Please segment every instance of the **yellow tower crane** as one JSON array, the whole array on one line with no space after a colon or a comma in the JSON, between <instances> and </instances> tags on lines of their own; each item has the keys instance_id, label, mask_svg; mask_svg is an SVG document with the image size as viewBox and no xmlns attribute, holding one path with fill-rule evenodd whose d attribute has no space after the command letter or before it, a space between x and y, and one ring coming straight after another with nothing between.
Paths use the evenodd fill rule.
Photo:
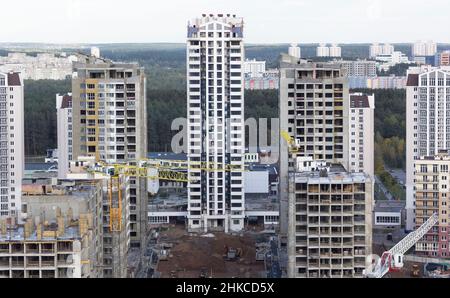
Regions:
<instances>
[{"instance_id":1,"label":"yellow tower crane","mask_svg":"<svg viewBox=\"0 0 450 298\"><path fill-rule=\"evenodd\" d=\"M285 139L289 146L289 151L292 153L297 153L299 150L298 146L296 145L295 138L290 136L288 132L283 130L281 130L281 136Z\"/></svg>"},{"instance_id":2,"label":"yellow tower crane","mask_svg":"<svg viewBox=\"0 0 450 298\"><path fill-rule=\"evenodd\" d=\"M97 162L94 166L87 169L88 172L109 176L108 187L109 211L110 219L109 226L111 232L120 232L122 229L122 199L121 178L129 176L149 179L152 180L163 180L183 182L197 181L188 177L187 170L192 169L206 171L244 171L247 169L242 165L233 165L221 163L207 162L191 162L179 160L157 159L142 159L135 165L121 164L113 163Z\"/></svg>"}]
</instances>

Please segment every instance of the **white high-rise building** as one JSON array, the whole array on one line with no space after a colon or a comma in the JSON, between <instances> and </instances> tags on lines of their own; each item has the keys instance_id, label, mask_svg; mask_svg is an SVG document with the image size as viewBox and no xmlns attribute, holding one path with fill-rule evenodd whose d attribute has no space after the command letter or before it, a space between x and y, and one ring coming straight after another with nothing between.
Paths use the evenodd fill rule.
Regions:
<instances>
[{"instance_id":1,"label":"white high-rise building","mask_svg":"<svg viewBox=\"0 0 450 298\"><path fill-rule=\"evenodd\" d=\"M203 230L220 229L226 232L230 230L238 231L244 229L244 212L245 204L243 172L233 167L243 169L245 149L243 60L244 56L243 29L243 19L229 14L207 15L203 13L202 17L195 19L188 23L187 42L187 73L188 129L187 138L188 160L191 164L202 163L197 170L189 166L188 175L190 181L188 185L188 229L193 230ZM215 167L214 171L205 170L205 166Z\"/></svg>"},{"instance_id":2,"label":"white high-rise building","mask_svg":"<svg viewBox=\"0 0 450 298\"><path fill-rule=\"evenodd\" d=\"M390 44L387 43L382 45L377 43L375 43L370 46L370 55L369 53L370 58L374 58L380 55L389 55L393 53L394 51L394 46Z\"/></svg>"},{"instance_id":3,"label":"white high-rise building","mask_svg":"<svg viewBox=\"0 0 450 298\"><path fill-rule=\"evenodd\" d=\"M332 57L341 57L342 53L341 47L336 44L332 44L329 48L329 56Z\"/></svg>"},{"instance_id":4,"label":"white high-rise building","mask_svg":"<svg viewBox=\"0 0 450 298\"><path fill-rule=\"evenodd\" d=\"M330 55L330 50L328 46L325 45L327 44L321 44L317 47L316 52L316 56L319 57L329 57Z\"/></svg>"},{"instance_id":5,"label":"white high-rise building","mask_svg":"<svg viewBox=\"0 0 450 298\"><path fill-rule=\"evenodd\" d=\"M292 43L289 48L288 50L288 54L291 56L298 58L301 58L301 50L299 46L295 43Z\"/></svg>"},{"instance_id":6,"label":"white high-rise building","mask_svg":"<svg viewBox=\"0 0 450 298\"><path fill-rule=\"evenodd\" d=\"M21 209L22 182L24 166L24 93L23 80L20 73L12 72L7 73L0 73L0 200L0 218L9 217L15 217L20 221L22 220Z\"/></svg>"},{"instance_id":7,"label":"white high-rise building","mask_svg":"<svg viewBox=\"0 0 450 298\"><path fill-rule=\"evenodd\" d=\"M412 49L412 53L414 57L419 56L433 56L436 54L437 50L437 45L435 42L431 41L419 41L415 43L414 42Z\"/></svg>"},{"instance_id":8,"label":"white high-rise building","mask_svg":"<svg viewBox=\"0 0 450 298\"><path fill-rule=\"evenodd\" d=\"M251 59L253 60L246 59L243 66L244 71L245 75L247 75L251 77L262 77L263 75L266 71L266 61L258 61L255 59Z\"/></svg>"},{"instance_id":9,"label":"white high-rise building","mask_svg":"<svg viewBox=\"0 0 450 298\"><path fill-rule=\"evenodd\" d=\"M350 96L349 121L349 172L363 172L369 175L373 180L374 176L374 116L375 100L374 95L368 95L360 93L352 93Z\"/></svg>"},{"instance_id":10,"label":"white high-rise building","mask_svg":"<svg viewBox=\"0 0 450 298\"><path fill-rule=\"evenodd\" d=\"M57 133L58 155L58 179L66 179L69 168L69 163L73 158L72 154L73 150L72 146L73 142L72 103L72 93L62 95L58 94L56 96L57 122Z\"/></svg>"},{"instance_id":11,"label":"white high-rise building","mask_svg":"<svg viewBox=\"0 0 450 298\"><path fill-rule=\"evenodd\" d=\"M415 209L416 201L414 184L415 166L416 160L424 156L438 156L439 150L450 149L450 66L437 67L423 66L421 67L413 67L408 70L406 108L406 217L406 230L413 230L415 227Z\"/></svg>"}]
</instances>

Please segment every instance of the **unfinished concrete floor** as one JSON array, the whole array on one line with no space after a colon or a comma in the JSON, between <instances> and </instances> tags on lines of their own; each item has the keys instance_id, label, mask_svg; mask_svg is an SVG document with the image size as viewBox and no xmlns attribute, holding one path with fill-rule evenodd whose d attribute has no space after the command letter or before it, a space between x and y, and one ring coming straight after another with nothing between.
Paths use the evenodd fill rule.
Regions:
<instances>
[{"instance_id":1,"label":"unfinished concrete floor","mask_svg":"<svg viewBox=\"0 0 450 298\"><path fill-rule=\"evenodd\" d=\"M197 234L190 234L186 231L184 226L171 226L168 230L160 232L160 236L159 243L172 243L173 245L170 251L170 257L165 261L160 261L157 270L161 273L161 277L166 278L174 277L181 278L199 278L202 271L206 272L208 277L238 277L247 278L264 276L264 262L255 260L255 242L256 236L248 234L244 234L244 236L236 236L218 232L212 233L215 237L203 237ZM238 261L227 261L222 257L225 253L225 246L242 249L242 255Z\"/></svg>"}]
</instances>

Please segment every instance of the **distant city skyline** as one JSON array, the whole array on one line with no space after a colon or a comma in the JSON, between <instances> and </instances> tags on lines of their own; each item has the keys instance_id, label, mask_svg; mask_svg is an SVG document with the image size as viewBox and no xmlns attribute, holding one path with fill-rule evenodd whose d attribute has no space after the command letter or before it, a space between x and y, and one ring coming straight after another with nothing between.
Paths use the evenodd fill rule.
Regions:
<instances>
[{"instance_id":1,"label":"distant city skyline","mask_svg":"<svg viewBox=\"0 0 450 298\"><path fill-rule=\"evenodd\" d=\"M39 1L18 0L5 2L1 9L6 12L2 17L3 23L8 25L0 33L0 42L78 43L139 43L166 42L181 43L185 41L187 21L204 13L230 13L245 18L246 43L288 43L292 42L305 43L358 43L381 42L400 43L431 39L441 43L450 43L450 37L445 30L450 2L435 0L428 0L425 6L423 1L415 0L399 0L395 1L383 0L348 0L344 1L322 0L261 0L257 1L221 0L210 1L204 0L174 0L151 2L136 0L129 0L125 3L118 0L45 0ZM105 30L96 30L100 25Z\"/></svg>"}]
</instances>

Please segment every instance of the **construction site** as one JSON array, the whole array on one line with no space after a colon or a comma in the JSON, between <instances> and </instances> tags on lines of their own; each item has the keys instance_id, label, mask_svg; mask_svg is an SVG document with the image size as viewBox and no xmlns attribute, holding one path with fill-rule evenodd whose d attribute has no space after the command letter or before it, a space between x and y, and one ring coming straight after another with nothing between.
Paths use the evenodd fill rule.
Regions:
<instances>
[{"instance_id":1,"label":"construction site","mask_svg":"<svg viewBox=\"0 0 450 298\"><path fill-rule=\"evenodd\" d=\"M204 234L191 233L187 232L185 226L171 224L152 229L146 253L149 259L149 273L146 277L177 278L221 278L225 277L248 278L262 278L267 276L266 251L261 252L261 246L268 247L269 235L262 232L250 231L236 235L219 232Z\"/></svg>"}]
</instances>

